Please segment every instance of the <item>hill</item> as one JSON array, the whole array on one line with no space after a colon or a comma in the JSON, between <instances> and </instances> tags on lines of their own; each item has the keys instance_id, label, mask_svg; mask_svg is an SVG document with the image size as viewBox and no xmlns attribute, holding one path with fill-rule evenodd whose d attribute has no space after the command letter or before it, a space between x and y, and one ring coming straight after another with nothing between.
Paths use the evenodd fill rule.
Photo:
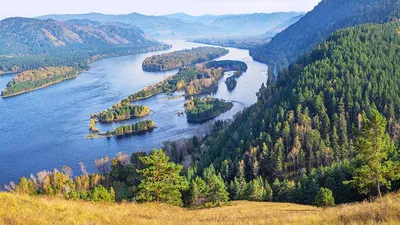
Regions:
<instances>
[{"instance_id":1,"label":"hill","mask_svg":"<svg viewBox=\"0 0 400 225\"><path fill-rule=\"evenodd\" d=\"M283 31L287 28L301 19L304 15L302 13L301 15L293 17L286 21L282 23L270 30L265 33L266 36L269 37L273 37L277 34Z\"/></svg>"},{"instance_id":2,"label":"hill","mask_svg":"<svg viewBox=\"0 0 400 225\"><path fill-rule=\"evenodd\" d=\"M328 37L333 32L339 29L366 23L381 23L386 22L399 15L400 5L399 1L395 0L324 0L312 10L308 13L296 23L274 37L271 42L260 47L252 50L251 54L255 60L270 64L277 63L282 69L296 60L298 56L307 53Z\"/></svg>"},{"instance_id":3,"label":"hill","mask_svg":"<svg viewBox=\"0 0 400 225\"><path fill-rule=\"evenodd\" d=\"M52 67L67 66L84 69L91 62L106 57L125 55L140 53L168 48L169 46L156 41L148 37L138 28L134 26L115 22L102 22L86 20L75 20L68 22L61 22L50 19L44 20L25 18L8 18L0 21L0 73L15 72L21 72L27 70L37 69L43 67Z\"/></svg>"},{"instance_id":4,"label":"hill","mask_svg":"<svg viewBox=\"0 0 400 225\"><path fill-rule=\"evenodd\" d=\"M337 203L360 200L364 197L342 183L351 176L351 165L348 161L354 159L355 154L356 132L361 129L363 117L371 117L375 108L387 119L387 131L394 143L398 143L400 127L400 70L399 66L400 58L399 46L400 42L400 22L390 22L392 23L364 25L337 31L308 55L299 59L298 63L281 72L275 81L270 80L267 86L262 86L256 103L237 115L232 123L214 132L202 148L197 150L197 170L201 171L213 164L225 177L225 182L230 182L242 176L238 171L243 171L248 182L260 175L272 182L277 179L284 180L284 189L275 196L277 201L293 201L304 204L311 204L313 194L307 193L302 200L297 191L315 192L320 187L326 187L332 190ZM400 161L397 157L400 148L394 144L391 156L395 161ZM296 184L299 180L309 183L314 189L304 188L304 184ZM393 189L399 188L399 183L393 182ZM332 173L336 174L332 179Z\"/></svg>"},{"instance_id":5,"label":"hill","mask_svg":"<svg viewBox=\"0 0 400 225\"><path fill-rule=\"evenodd\" d=\"M315 224L322 224L326 225L333 224L398 224L400 216L400 194L390 195L372 203L367 202L348 205L343 205L333 208L324 209L288 203L269 203L240 201L231 203L231 205L217 208L191 210L165 205L124 203L120 204L110 203L95 203L79 201L70 201L55 197L34 197L5 193L0 193L0 224L100 224L227 224Z\"/></svg>"},{"instance_id":6,"label":"hill","mask_svg":"<svg viewBox=\"0 0 400 225\"><path fill-rule=\"evenodd\" d=\"M86 24L81 23L80 25L65 22L61 22L53 20L42 20L26 18L9 18L0 21L0 55L10 55L39 53L48 52L57 49L82 49L99 48L123 46L128 46L143 47L157 44L155 41L148 39L140 29L132 26L116 24L96 23L85 22Z\"/></svg>"}]
</instances>

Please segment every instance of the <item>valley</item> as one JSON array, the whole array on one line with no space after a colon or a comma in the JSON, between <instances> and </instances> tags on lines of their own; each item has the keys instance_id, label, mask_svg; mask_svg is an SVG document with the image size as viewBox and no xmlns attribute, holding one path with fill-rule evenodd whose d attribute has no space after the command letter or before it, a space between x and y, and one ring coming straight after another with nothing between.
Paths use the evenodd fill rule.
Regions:
<instances>
[{"instance_id":1,"label":"valley","mask_svg":"<svg viewBox=\"0 0 400 225\"><path fill-rule=\"evenodd\" d=\"M33 18L11 17L0 20L0 87L4 87L0 103L0 210L0 224L67 224L131 224L400 224L399 190L400 183L400 2L396 0L307 0L300 3L293 1L246 1L216 2L172 0L167 2L150 0L141 4L125 3L123 8L135 7L139 12L119 11L109 5L108 14L82 10L92 5L79 4L83 9L72 15L66 5L64 11L44 10L48 15L36 13ZM174 13L182 8L195 14ZM103 9L108 2L95 5Z\"/></svg>"},{"instance_id":2,"label":"valley","mask_svg":"<svg viewBox=\"0 0 400 225\"><path fill-rule=\"evenodd\" d=\"M0 126L2 147L0 151L0 162L4 170L0 170L0 183L5 184L12 180L16 180L21 176L27 176L31 173L45 168L50 169L67 164L78 170L80 160L88 165L92 165L93 159L109 155L113 155L121 151L129 153L135 151L144 151L157 147L161 147L163 141L177 140L206 132L210 124L215 120L232 118L235 113L255 102L257 89L250 89L246 87L262 85L267 79L267 66L252 60L246 50L227 48L231 52L216 60L237 60L245 62L248 66L248 70L241 76L236 88L233 92L229 92L225 84L226 75L218 83L218 91L211 96L235 102L233 108L228 112L204 124L191 124L187 122L185 116L179 116L177 112L184 112L185 99L182 92L176 92L172 95L162 94L145 99L136 100L133 104L147 106L151 111L149 115L143 118L133 118L128 120L111 123L99 123L95 125L102 133L108 130L113 131L116 127L138 122L144 119L152 119L159 128L150 133L111 139L103 138L90 140L84 137L89 133L88 126L91 114L101 112L125 98L147 86L155 84L178 72L178 69L165 72L146 72L142 70L142 63L147 57L159 54L197 47L205 45L181 41L169 41L172 48L168 50L99 60L91 64L89 69L73 79L12 98L5 98L0 100L2 125ZM33 160L24 163L24 167L16 166L21 162L6 160L11 154L19 158L28 157ZM13 78L14 74L0 75L0 87L6 87L7 83ZM13 113L17 108L23 117ZM6 149L16 149L12 153ZM88 171L95 171L89 166ZM12 169L13 173L6 172ZM29 130L23 128L29 126ZM20 108L21 104L26 107Z\"/></svg>"}]
</instances>

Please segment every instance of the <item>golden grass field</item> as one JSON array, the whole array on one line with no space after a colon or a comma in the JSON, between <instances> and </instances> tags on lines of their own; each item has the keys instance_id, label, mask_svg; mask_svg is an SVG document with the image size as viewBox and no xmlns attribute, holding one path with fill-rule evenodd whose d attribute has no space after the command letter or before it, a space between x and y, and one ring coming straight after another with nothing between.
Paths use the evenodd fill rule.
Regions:
<instances>
[{"instance_id":1,"label":"golden grass field","mask_svg":"<svg viewBox=\"0 0 400 225\"><path fill-rule=\"evenodd\" d=\"M0 193L0 224L108 224L160 224L164 225L173 224L308 224L400 224L400 194L392 194L372 203L365 202L338 206L333 208L319 209L315 207L284 203L269 203L240 201L233 202L228 206L207 209L191 210L166 205L125 203L121 204L105 203L95 203L79 201L68 201L61 198L40 196L36 197L5 193Z\"/></svg>"}]
</instances>

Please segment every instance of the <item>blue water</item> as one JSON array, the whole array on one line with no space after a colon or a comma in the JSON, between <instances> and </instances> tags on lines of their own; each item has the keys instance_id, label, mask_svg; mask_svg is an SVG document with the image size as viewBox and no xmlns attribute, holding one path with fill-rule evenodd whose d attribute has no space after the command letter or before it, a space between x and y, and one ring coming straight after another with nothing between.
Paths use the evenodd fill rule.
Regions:
<instances>
[{"instance_id":1,"label":"blue water","mask_svg":"<svg viewBox=\"0 0 400 225\"><path fill-rule=\"evenodd\" d=\"M129 154L136 151L146 151L162 146L162 142L168 140L177 140L205 132L213 121L202 124L191 124L187 122L185 116L179 116L178 112L184 112L184 98L168 100L170 96L162 94L136 103L149 106L152 111L151 115L144 119L153 119L159 128L148 134L121 138L99 139L86 139L85 136L88 132L89 115L108 108L120 100L150 84L163 80L166 76L173 75L177 70L165 72L144 72L141 67L142 60L151 55L206 45L179 41L167 41L174 46L170 50L100 60L90 65L90 69L71 80L66 81L38 90L13 97L0 100L0 185L15 181L22 176L29 176L45 169L50 170L66 165L71 166L76 174L79 174L79 162L84 162L89 171L93 171L93 163L94 159L106 156L114 157L118 152L125 152ZM218 59L242 60L248 64L248 71L239 78L237 88L229 93L224 82L227 76L220 80L219 90L214 96L235 102L234 109L215 119L231 119L236 112L256 102L256 93L263 82L267 80L267 66L252 60L247 50L228 48L231 53ZM100 131L109 130L121 124L137 122L133 120L112 124L99 124ZM0 76L0 88L4 87L12 78L13 74ZM178 95L183 93L174 93Z\"/></svg>"}]
</instances>

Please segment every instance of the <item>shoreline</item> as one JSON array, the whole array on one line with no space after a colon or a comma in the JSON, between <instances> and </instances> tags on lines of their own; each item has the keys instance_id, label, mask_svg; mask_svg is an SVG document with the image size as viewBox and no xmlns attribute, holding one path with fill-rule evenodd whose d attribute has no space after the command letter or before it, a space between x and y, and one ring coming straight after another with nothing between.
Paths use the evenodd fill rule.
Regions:
<instances>
[{"instance_id":1,"label":"shoreline","mask_svg":"<svg viewBox=\"0 0 400 225\"><path fill-rule=\"evenodd\" d=\"M228 102L232 104L231 105L227 110L221 112L214 116L202 119L197 120L193 119L189 119L188 116L187 112L185 112L187 120L190 123L203 123L215 118L231 110L232 110L233 106L234 106L233 102Z\"/></svg>"},{"instance_id":2,"label":"shoreline","mask_svg":"<svg viewBox=\"0 0 400 225\"><path fill-rule=\"evenodd\" d=\"M145 53L161 51L166 50L171 48L171 46L162 44L156 46L156 50L152 51L145 51L132 54L108 55L110 56L99 57L93 60L91 60L86 64L86 68L77 73L77 75L70 78L59 80L61 81L49 83L43 86L36 88L11 94L9 95L0 95L1 98L5 98L12 97L22 94L26 93L40 89L68 80L75 78L82 73L89 70L90 68L90 64L91 64L97 61L109 58L120 57L132 55L142 54ZM0 76L10 74L17 73L15 74L21 73L29 70L22 70L24 71L11 72L13 71L1 72L0 71ZM160 46L168 46L167 48L163 48ZM42 67L38 68L39 69L44 67ZM33 70L37 70L38 69L33 69ZM160 47L159 49L157 48Z\"/></svg>"},{"instance_id":3,"label":"shoreline","mask_svg":"<svg viewBox=\"0 0 400 225\"><path fill-rule=\"evenodd\" d=\"M43 86L28 90L15 93L8 95L1 95L2 98L7 98L12 97L26 93L37 90L53 85L57 84L63 81L70 80L75 78L80 74L86 71L84 70L81 71L76 74L76 75L69 78L63 79L59 81L55 82L52 82L47 84ZM3 89L4 90L7 88Z\"/></svg>"},{"instance_id":4,"label":"shoreline","mask_svg":"<svg viewBox=\"0 0 400 225\"><path fill-rule=\"evenodd\" d=\"M103 121L101 120L96 116L93 117L97 119L99 123L108 124L112 124L112 123L124 121L134 119L143 118L149 116L151 114L151 110L148 114L141 116L133 116L122 120L118 120L114 119L113 121Z\"/></svg>"},{"instance_id":5,"label":"shoreline","mask_svg":"<svg viewBox=\"0 0 400 225\"><path fill-rule=\"evenodd\" d=\"M154 126L156 127L146 130L138 131L130 132L132 133L127 133L119 135L115 135L115 134L108 135L105 133L97 133L89 134L85 135L85 138L88 139L93 139L106 138L119 137L123 137L130 136L139 135L147 133L154 131L154 130L159 127Z\"/></svg>"}]
</instances>

